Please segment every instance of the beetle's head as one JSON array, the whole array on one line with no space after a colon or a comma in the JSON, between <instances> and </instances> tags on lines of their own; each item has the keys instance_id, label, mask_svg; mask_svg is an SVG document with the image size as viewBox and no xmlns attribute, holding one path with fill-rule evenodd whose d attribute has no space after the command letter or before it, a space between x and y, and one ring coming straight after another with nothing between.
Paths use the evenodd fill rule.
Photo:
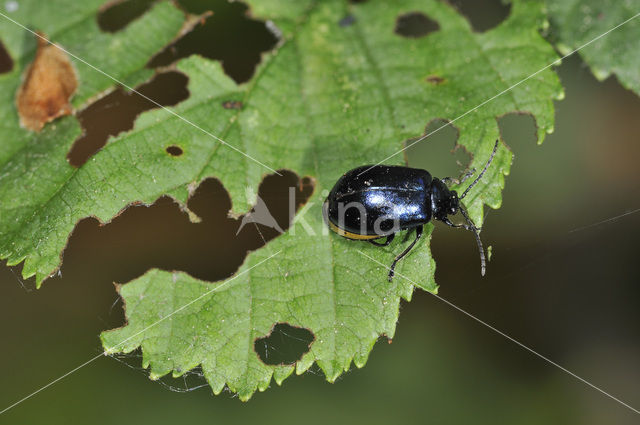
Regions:
<instances>
[{"instance_id":1,"label":"beetle's head","mask_svg":"<svg viewBox=\"0 0 640 425\"><path fill-rule=\"evenodd\" d=\"M434 219L443 220L449 215L454 215L458 212L459 206L459 198L457 192L453 190L451 190L439 179L434 178L431 185L431 209Z\"/></svg>"}]
</instances>

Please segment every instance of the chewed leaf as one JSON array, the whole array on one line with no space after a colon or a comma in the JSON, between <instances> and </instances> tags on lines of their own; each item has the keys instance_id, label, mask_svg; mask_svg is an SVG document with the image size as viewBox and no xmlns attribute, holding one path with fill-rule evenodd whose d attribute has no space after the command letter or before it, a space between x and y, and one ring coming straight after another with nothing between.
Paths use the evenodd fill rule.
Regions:
<instances>
[{"instance_id":1,"label":"chewed leaf","mask_svg":"<svg viewBox=\"0 0 640 425\"><path fill-rule=\"evenodd\" d=\"M0 39L15 63L11 72L0 75L0 144L0 257L7 260L9 264L16 264L26 259L23 274L28 277L36 273L38 283L53 272L60 261L60 254L78 217L72 211L82 211L81 203L87 206L93 204L101 185L111 185L110 179L83 182L83 187L76 186L68 193L65 189L77 172L65 159L71 146L82 132L75 117L63 117L45 126L39 134L21 127L15 98L28 64L35 60L37 48L37 37L16 24L0 17ZM17 9L8 12L11 19L28 28L37 28L51 40L66 49L79 83L70 104L77 109L89 100L115 88L115 79L133 87L152 76L153 71L144 67L152 56L177 35L184 20L184 14L169 3L158 3L143 16L118 33L106 35L99 28L95 17L104 0L58 0L51 2L19 1ZM59 81L55 75L50 74L53 70L49 67L38 71L45 80ZM66 54L49 45L43 48L58 59ZM39 81L34 90L42 88Z\"/></svg>"},{"instance_id":2,"label":"chewed leaf","mask_svg":"<svg viewBox=\"0 0 640 425\"><path fill-rule=\"evenodd\" d=\"M227 386L244 400L268 386L272 378L279 384L294 371L304 373L315 361L331 382L352 365L363 366L377 337L394 335L401 298L409 299L415 286L435 293L435 263L428 248L433 225L429 224L418 246L398 266L395 280L389 284L385 266L411 242L402 236L385 248L347 240L328 232L322 217L322 203L332 185L347 169L374 163L403 164L402 143L420 136L433 119L456 120L460 144L474 157L470 166L481 170L499 136L496 118L518 110L536 117L539 141L553 129L553 99L562 95L557 76L547 69L469 114L472 109L554 61L558 57L538 33L545 24L539 1L514 1L510 18L483 34L474 33L465 18L445 2L431 0L375 2L259 0L251 3L252 18L266 20L281 37L278 48L265 56L250 82L239 85L225 75L218 63L194 55L177 63L177 70L188 77L189 98L170 109L179 117L159 108L139 115L133 130L111 139L99 153L75 170L63 160L78 128L71 118L46 127L39 137L58 141L49 145L21 139L27 149L12 149L0 164L0 239L0 255L13 264L25 259L24 275L36 274L39 282L56 270L69 233L80 219L91 215L105 222L134 202L150 203L166 194L185 204L192 189L209 176L218 178L232 197L234 213L246 212L259 203L254 194L268 169L287 170L315 179L315 191L287 231L250 255L235 276L224 282L204 282L181 272L153 271L119 288L126 305L127 325L101 335L108 352L129 351L142 347L145 365L153 378L171 373L177 375L200 364L215 393ZM480 225L484 204L497 209L513 155L502 142L489 171L465 200L472 218ZM264 341L278 323L309 331L314 340L297 353L301 356L269 364L256 351L256 341ZM419 15L418 28L410 37L397 32L398 18ZM25 163L38 167L39 177L53 175L55 179L42 183L23 169ZM229 146L217 142L209 134L222 138ZM29 189L39 187L35 196Z\"/></svg>"}]
</instances>

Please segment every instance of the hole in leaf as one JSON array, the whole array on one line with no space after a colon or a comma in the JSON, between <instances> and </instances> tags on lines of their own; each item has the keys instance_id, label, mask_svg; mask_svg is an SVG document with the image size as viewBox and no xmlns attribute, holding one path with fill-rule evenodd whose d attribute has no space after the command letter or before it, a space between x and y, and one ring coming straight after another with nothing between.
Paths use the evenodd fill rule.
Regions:
<instances>
[{"instance_id":1,"label":"hole in leaf","mask_svg":"<svg viewBox=\"0 0 640 425\"><path fill-rule=\"evenodd\" d=\"M444 83L446 81L445 78L441 77L437 75L430 75L425 78L425 80L429 83L435 85L439 85Z\"/></svg>"},{"instance_id":2,"label":"hole in leaf","mask_svg":"<svg viewBox=\"0 0 640 425\"><path fill-rule=\"evenodd\" d=\"M222 0L209 1L201 0L182 0L178 3L188 12L199 15L212 10L213 14L206 16L189 31L168 46L151 60L148 66L154 68L168 65L181 58L187 57L193 54L198 54L207 58L221 61L225 73L237 82L241 83L249 80L253 74L256 66L260 62L262 53L272 49L278 41L277 36L268 27L265 22L250 18L247 5L239 2L229 2Z\"/></svg>"},{"instance_id":3,"label":"hole in leaf","mask_svg":"<svg viewBox=\"0 0 640 425\"><path fill-rule=\"evenodd\" d=\"M141 113L159 106L139 94L132 92L127 92L119 86L119 88L91 104L77 114L84 131L83 134L73 144L67 156L69 162L73 167L80 167L85 163L107 143L108 138L133 128L135 119ZM188 79L184 74L174 71L156 74L150 81L135 88L141 94L164 106L174 105L188 98L189 94L187 87Z\"/></svg>"},{"instance_id":4,"label":"hole in leaf","mask_svg":"<svg viewBox=\"0 0 640 425\"><path fill-rule=\"evenodd\" d=\"M243 105L244 104L240 101L230 100L222 103L223 108L228 109L242 109Z\"/></svg>"},{"instance_id":5,"label":"hole in leaf","mask_svg":"<svg viewBox=\"0 0 640 425\"><path fill-rule=\"evenodd\" d=\"M442 119L434 119L426 126L424 134L430 135L423 140L413 144L418 138L416 137L405 142L405 146L411 146L406 150L408 159L409 166L419 168L425 169L430 172L432 176L440 178L447 177L457 178L470 162L471 158L464 149L458 148L457 142L459 135L458 129L452 125L447 125L447 121Z\"/></svg>"},{"instance_id":6,"label":"hole in leaf","mask_svg":"<svg viewBox=\"0 0 640 425\"><path fill-rule=\"evenodd\" d=\"M176 145L170 145L165 149L168 154L175 157L180 156L183 154L183 149L180 147Z\"/></svg>"},{"instance_id":7,"label":"hole in leaf","mask_svg":"<svg viewBox=\"0 0 640 425\"><path fill-rule=\"evenodd\" d=\"M360 4L365 3L370 0L349 0L349 3L354 4Z\"/></svg>"},{"instance_id":8,"label":"hole in leaf","mask_svg":"<svg viewBox=\"0 0 640 425\"><path fill-rule=\"evenodd\" d=\"M155 0L114 0L107 3L101 7L97 15L97 21L101 31L113 33L123 29L130 23L141 16L150 9Z\"/></svg>"},{"instance_id":9,"label":"hole in leaf","mask_svg":"<svg viewBox=\"0 0 640 425\"><path fill-rule=\"evenodd\" d=\"M187 207L199 220L191 221L188 214L170 197L161 197L151 205L136 205L126 208L109 223L101 224L96 218L85 218L78 223L71 236L63 257L62 276L69 279L100 280L107 286L112 282L129 282L152 268L184 271L197 278L209 281L216 281L229 277L241 266L248 252L260 248L267 242L280 235L280 231L258 223L249 223L238 233L244 216L230 218L231 199L219 180L210 178L203 181L193 192L187 202ZM289 227L289 189L293 188L293 206L296 212L306 203L313 190L314 184L310 178L299 179L296 174L288 171L280 171L282 176L268 175L258 187L258 194L281 229L286 231Z\"/></svg>"},{"instance_id":10,"label":"hole in leaf","mask_svg":"<svg viewBox=\"0 0 640 425\"><path fill-rule=\"evenodd\" d=\"M449 3L453 5L457 10L469 20L472 28L475 32L485 32L497 26L509 16L511 9L511 3L500 0L449 0Z\"/></svg>"},{"instance_id":11,"label":"hole in leaf","mask_svg":"<svg viewBox=\"0 0 640 425\"><path fill-rule=\"evenodd\" d=\"M432 32L438 31L440 27L438 23L421 12L411 12L406 14L399 16L396 23L395 33L402 36L410 38L418 38L423 37Z\"/></svg>"},{"instance_id":12,"label":"hole in leaf","mask_svg":"<svg viewBox=\"0 0 640 425\"><path fill-rule=\"evenodd\" d=\"M356 20L354 16L350 14L348 15L347 15L338 22L339 26L342 27L346 27L350 26L354 24Z\"/></svg>"},{"instance_id":13,"label":"hole in leaf","mask_svg":"<svg viewBox=\"0 0 640 425\"><path fill-rule=\"evenodd\" d=\"M10 72L13 68L13 61L5 47L1 41L0 43L0 74L6 73Z\"/></svg>"},{"instance_id":14,"label":"hole in leaf","mask_svg":"<svg viewBox=\"0 0 640 425\"><path fill-rule=\"evenodd\" d=\"M308 352L315 338L314 334L309 330L305 328L292 326L286 323L277 323L268 335L264 337L256 339L254 343L254 348L262 362L268 365L290 365L301 359L304 354Z\"/></svg>"},{"instance_id":15,"label":"hole in leaf","mask_svg":"<svg viewBox=\"0 0 640 425\"><path fill-rule=\"evenodd\" d=\"M530 113L524 112L512 112L499 117L497 119L500 131L501 137L507 144L510 144L516 140L519 145L524 143L534 145L537 140L537 125L535 119ZM528 139L523 141L522 139Z\"/></svg>"}]
</instances>

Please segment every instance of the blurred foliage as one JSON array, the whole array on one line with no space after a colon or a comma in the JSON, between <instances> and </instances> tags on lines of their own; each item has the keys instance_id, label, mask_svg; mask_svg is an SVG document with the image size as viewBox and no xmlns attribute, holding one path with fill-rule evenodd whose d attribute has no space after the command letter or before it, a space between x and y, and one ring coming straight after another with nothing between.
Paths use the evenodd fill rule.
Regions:
<instances>
[{"instance_id":1,"label":"blurred foliage","mask_svg":"<svg viewBox=\"0 0 640 425\"><path fill-rule=\"evenodd\" d=\"M566 54L587 44L579 53L589 65L595 76L601 81L613 74L617 76L622 85L640 95L640 22L636 18L640 12L640 2L632 0L546 0L552 28L552 37L562 54Z\"/></svg>"}]
</instances>

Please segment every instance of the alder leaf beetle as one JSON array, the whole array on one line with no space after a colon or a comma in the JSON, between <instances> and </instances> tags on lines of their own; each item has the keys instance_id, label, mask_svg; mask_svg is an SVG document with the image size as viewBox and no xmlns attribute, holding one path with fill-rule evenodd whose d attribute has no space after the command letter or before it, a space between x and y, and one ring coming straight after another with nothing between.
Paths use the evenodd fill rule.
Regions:
<instances>
[{"instance_id":1,"label":"alder leaf beetle","mask_svg":"<svg viewBox=\"0 0 640 425\"><path fill-rule=\"evenodd\" d=\"M410 252L422 235L423 225L429 222L432 218L443 222L449 226L469 230L474 233L480 254L481 275L485 275L486 265L485 254L479 234L480 229L471 220L461 201L480 180L490 165L497 151L499 140L496 140L493 150L482 171L458 198L456 190L450 190L447 185L456 180L448 177L441 179L433 177L425 170L399 166L377 165L362 166L351 170L344 174L336 183L323 204L323 215L330 229L341 236L349 239L367 241L378 246L388 246L399 231L415 229L415 238L405 250L395 257L390 267L388 280L392 281L396 264ZM459 210L467 224L454 224L447 216L456 214ZM462 178L461 183L473 175L472 171ZM384 237L384 242L376 241Z\"/></svg>"}]
</instances>

